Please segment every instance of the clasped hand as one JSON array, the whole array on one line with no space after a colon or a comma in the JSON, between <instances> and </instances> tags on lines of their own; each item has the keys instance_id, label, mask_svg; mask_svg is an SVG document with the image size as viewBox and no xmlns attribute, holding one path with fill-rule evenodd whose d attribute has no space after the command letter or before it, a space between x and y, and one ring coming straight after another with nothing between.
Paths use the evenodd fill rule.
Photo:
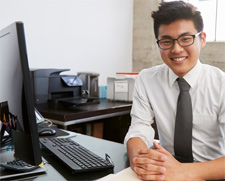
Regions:
<instances>
[{"instance_id":1,"label":"clasped hand","mask_svg":"<svg viewBox=\"0 0 225 181\"><path fill-rule=\"evenodd\" d=\"M137 157L133 158L134 168L134 170L138 175L141 180L174 180L181 180L181 173L181 166L182 164L175 159L171 154L160 145L155 142L153 143L155 148L156 149L142 149L138 151L138 153Z\"/></svg>"}]
</instances>

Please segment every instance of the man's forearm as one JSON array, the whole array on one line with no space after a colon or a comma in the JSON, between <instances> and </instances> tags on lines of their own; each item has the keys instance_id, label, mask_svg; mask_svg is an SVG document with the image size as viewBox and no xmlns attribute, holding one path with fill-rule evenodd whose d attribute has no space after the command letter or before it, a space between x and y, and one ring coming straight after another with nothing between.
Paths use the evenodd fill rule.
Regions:
<instances>
[{"instance_id":1,"label":"man's forearm","mask_svg":"<svg viewBox=\"0 0 225 181\"><path fill-rule=\"evenodd\" d=\"M130 139L129 139L127 143L127 150L130 162L130 167L133 169L135 165L133 162L133 158L137 156L138 155L137 151L138 153L138 150L142 149L146 149L147 147L147 146L143 140L137 137L135 137Z\"/></svg>"},{"instance_id":2,"label":"man's forearm","mask_svg":"<svg viewBox=\"0 0 225 181\"><path fill-rule=\"evenodd\" d=\"M204 180L210 180L225 179L225 157L222 157L211 161L205 162L193 163L195 164L189 163L183 164L183 171L184 169L187 174L188 178L196 178Z\"/></svg>"}]
</instances>

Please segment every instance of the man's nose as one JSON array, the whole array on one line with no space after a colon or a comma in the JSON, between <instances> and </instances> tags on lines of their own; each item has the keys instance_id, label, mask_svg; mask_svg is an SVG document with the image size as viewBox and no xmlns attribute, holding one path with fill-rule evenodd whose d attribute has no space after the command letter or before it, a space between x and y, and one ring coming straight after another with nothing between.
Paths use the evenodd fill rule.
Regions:
<instances>
[{"instance_id":1,"label":"man's nose","mask_svg":"<svg viewBox=\"0 0 225 181\"><path fill-rule=\"evenodd\" d=\"M181 46L180 45L177 40L174 40L174 44L172 48L171 49L172 53L178 53L182 51L183 51L183 47Z\"/></svg>"}]
</instances>

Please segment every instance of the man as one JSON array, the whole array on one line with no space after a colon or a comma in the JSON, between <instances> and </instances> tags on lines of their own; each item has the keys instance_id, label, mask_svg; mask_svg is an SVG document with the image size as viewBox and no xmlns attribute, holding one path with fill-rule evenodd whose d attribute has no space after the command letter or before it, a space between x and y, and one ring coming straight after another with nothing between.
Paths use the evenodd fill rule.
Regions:
<instances>
[{"instance_id":1,"label":"man","mask_svg":"<svg viewBox=\"0 0 225 181\"><path fill-rule=\"evenodd\" d=\"M154 21L154 30L161 56L165 64L147 69L140 72L135 84L132 109L131 114L132 119L130 128L125 138L131 168L138 174L140 179L145 180L216 180L225 178L225 73L217 68L207 65L201 63L199 59L200 50L206 45L206 34L203 30L203 21L200 13L193 5L180 1L173 2L165 2L160 5L159 10L152 13ZM192 116L191 125L191 160L184 158L183 162L175 158L178 151L175 151L176 140L179 139L175 133L179 129L175 129L176 122L176 115L180 113L179 108L177 105L178 96L181 90L180 83L178 86L178 76L188 84L191 101ZM156 120L159 135L160 145L153 141L154 137L154 131L151 125ZM188 132L184 131L180 136L187 136ZM177 146L181 151L183 146ZM186 141L183 141L185 147Z\"/></svg>"}]
</instances>

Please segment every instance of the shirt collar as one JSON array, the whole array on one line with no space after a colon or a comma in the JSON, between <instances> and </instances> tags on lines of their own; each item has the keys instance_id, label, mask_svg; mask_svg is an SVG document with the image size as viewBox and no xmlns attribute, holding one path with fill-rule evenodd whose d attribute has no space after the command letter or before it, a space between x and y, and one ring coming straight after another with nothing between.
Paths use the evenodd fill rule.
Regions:
<instances>
[{"instance_id":1,"label":"shirt collar","mask_svg":"<svg viewBox=\"0 0 225 181\"><path fill-rule=\"evenodd\" d=\"M201 71L201 69L202 65L200 61L198 60L196 65L183 77L188 83L192 88L193 88ZM178 77L169 67L169 85L172 86Z\"/></svg>"}]
</instances>

